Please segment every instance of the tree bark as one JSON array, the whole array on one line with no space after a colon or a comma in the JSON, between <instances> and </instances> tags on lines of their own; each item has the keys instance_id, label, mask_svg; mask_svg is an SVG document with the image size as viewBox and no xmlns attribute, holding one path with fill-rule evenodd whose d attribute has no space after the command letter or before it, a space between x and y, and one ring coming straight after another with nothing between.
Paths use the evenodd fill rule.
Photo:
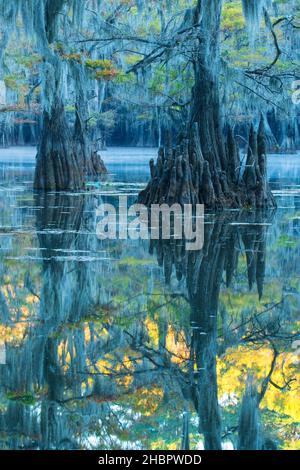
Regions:
<instances>
[{"instance_id":1,"label":"tree bark","mask_svg":"<svg viewBox=\"0 0 300 470\"><path fill-rule=\"evenodd\" d=\"M35 189L48 191L75 190L81 190L84 186L84 177L83 170L76 151L76 147L73 142L66 118L63 103L57 98L54 102L49 112L44 110L43 119L43 128L40 142L38 148L34 184Z\"/></svg>"}]
</instances>

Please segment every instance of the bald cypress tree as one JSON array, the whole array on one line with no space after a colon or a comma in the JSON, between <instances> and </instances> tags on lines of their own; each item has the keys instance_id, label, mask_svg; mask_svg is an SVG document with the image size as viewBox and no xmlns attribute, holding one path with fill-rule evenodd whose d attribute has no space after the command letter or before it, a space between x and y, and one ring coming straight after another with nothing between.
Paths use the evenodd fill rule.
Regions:
<instances>
[{"instance_id":1,"label":"bald cypress tree","mask_svg":"<svg viewBox=\"0 0 300 470\"><path fill-rule=\"evenodd\" d=\"M244 178L240 178L241 168L239 153L231 127L222 118L219 77L220 69L220 44L222 0L214 0L208 1L198 0L196 7L185 18L185 27L197 29L193 52L194 86L189 120L186 129L176 142L168 140L166 148L160 150L156 165L151 161L151 181L139 197L140 202L150 205L154 203L204 203L208 208L227 207L240 207L244 205L258 207L272 207L276 204L267 183L266 168L266 156L264 123L262 118L258 130L251 129L249 136L248 157ZM259 18L264 2L243 1L244 12L252 35Z\"/></svg>"},{"instance_id":2,"label":"bald cypress tree","mask_svg":"<svg viewBox=\"0 0 300 470\"><path fill-rule=\"evenodd\" d=\"M34 189L55 191L66 190L78 190L84 188L86 175L106 172L101 157L95 155L87 130L86 119L87 99L84 88L85 80L85 74L84 67L69 67L56 46L59 41L63 36L63 32L71 18L74 30L78 31L83 21L84 3L77 0L10 0L0 3L0 13L9 32L18 29L18 18L22 19L22 25L27 35L35 39L37 50L42 59L41 70L42 103L42 130L38 147L34 185ZM67 118L64 104L66 98L65 93L67 76L72 76L74 89L76 114L74 129Z\"/></svg>"}]
</instances>

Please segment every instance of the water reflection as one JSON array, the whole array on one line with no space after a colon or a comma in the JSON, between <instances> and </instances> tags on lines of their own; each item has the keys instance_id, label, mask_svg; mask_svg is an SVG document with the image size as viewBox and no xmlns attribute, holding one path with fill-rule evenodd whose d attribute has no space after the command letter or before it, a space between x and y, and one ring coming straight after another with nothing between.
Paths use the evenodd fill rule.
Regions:
<instances>
[{"instance_id":1,"label":"water reflection","mask_svg":"<svg viewBox=\"0 0 300 470\"><path fill-rule=\"evenodd\" d=\"M264 311L250 315L241 315L240 323L235 323L228 315L224 305L220 314L219 300L224 271L226 285L228 289L238 266L238 259L241 251L245 253L249 290L256 283L259 298L262 299L266 260L266 233L274 214L250 213L244 212L237 214L232 213L217 216L205 226L205 243L203 249L197 253L184 251L184 246L177 241L169 242L165 240L154 242L159 264L164 266L166 282L170 282L173 262L175 266L178 279L185 275L187 284L187 300L191 308L190 321L188 366L181 383L182 392L186 400L191 402L199 417L199 432L204 438L204 449L222 449L222 428L221 411L218 398L217 361L218 354L226 354L226 349L238 344L249 343L261 346L268 343L274 354L271 364L271 369L261 382L260 388L254 383L250 370L245 376L246 388L240 412L239 424L236 426L237 436L236 444L239 449L263 449L276 447L275 443L264 438L259 416L259 406L264 397L272 376L283 340L289 343L294 337L283 318L279 320L277 309L279 302ZM183 430L183 438L184 448L189 449L188 427L185 423Z\"/></svg>"},{"instance_id":2,"label":"water reflection","mask_svg":"<svg viewBox=\"0 0 300 470\"><path fill-rule=\"evenodd\" d=\"M148 242L120 241L101 242L97 239L95 209L103 193L34 196L24 188L20 191L1 191L0 266L1 287L0 296L0 327L6 350L6 364L0 365L0 447L13 449L142 448L212 449L229 448L253 449L295 448L297 444L299 415L296 400L298 393L299 356L295 348L299 323L299 216L296 198L292 209L270 213L231 212L206 218L204 248L198 252L187 252L183 243L158 240L149 246ZM114 191L128 191L121 184Z\"/></svg>"}]
</instances>

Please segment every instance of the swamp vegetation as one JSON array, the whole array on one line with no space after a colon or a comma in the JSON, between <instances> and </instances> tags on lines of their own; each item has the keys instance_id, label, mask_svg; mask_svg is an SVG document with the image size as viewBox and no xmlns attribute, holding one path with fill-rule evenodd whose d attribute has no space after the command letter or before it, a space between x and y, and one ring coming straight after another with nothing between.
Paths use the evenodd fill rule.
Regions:
<instances>
[{"instance_id":1,"label":"swamp vegetation","mask_svg":"<svg viewBox=\"0 0 300 470\"><path fill-rule=\"evenodd\" d=\"M299 449L299 429L300 193L299 60L300 0L0 0L0 449L133 449L280 450ZM151 210L151 204L205 204L204 245L200 251L187 251L184 240L100 240L97 236L98 208L104 201L117 207L119 195L127 195L129 205L140 201Z\"/></svg>"}]
</instances>

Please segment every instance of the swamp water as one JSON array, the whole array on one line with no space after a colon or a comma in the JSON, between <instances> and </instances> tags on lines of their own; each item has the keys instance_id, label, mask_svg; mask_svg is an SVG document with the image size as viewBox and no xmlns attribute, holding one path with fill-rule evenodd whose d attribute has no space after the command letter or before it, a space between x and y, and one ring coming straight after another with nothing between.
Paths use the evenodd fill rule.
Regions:
<instances>
[{"instance_id":1,"label":"swamp water","mask_svg":"<svg viewBox=\"0 0 300 470\"><path fill-rule=\"evenodd\" d=\"M181 244L168 241L100 241L96 235L96 209L101 201L116 203L119 195L127 195L132 202L148 180L148 161L156 152L150 149L112 149L102 154L111 176L95 189L80 193L37 195L31 191L34 167L33 149L0 150L0 448L5 449L268 449L299 449L299 371L300 349L299 326L300 296L300 156L275 156L269 158L269 178L278 203L278 211L265 213L229 211L216 215L206 214L204 246L200 252L187 252Z\"/></svg>"}]
</instances>

